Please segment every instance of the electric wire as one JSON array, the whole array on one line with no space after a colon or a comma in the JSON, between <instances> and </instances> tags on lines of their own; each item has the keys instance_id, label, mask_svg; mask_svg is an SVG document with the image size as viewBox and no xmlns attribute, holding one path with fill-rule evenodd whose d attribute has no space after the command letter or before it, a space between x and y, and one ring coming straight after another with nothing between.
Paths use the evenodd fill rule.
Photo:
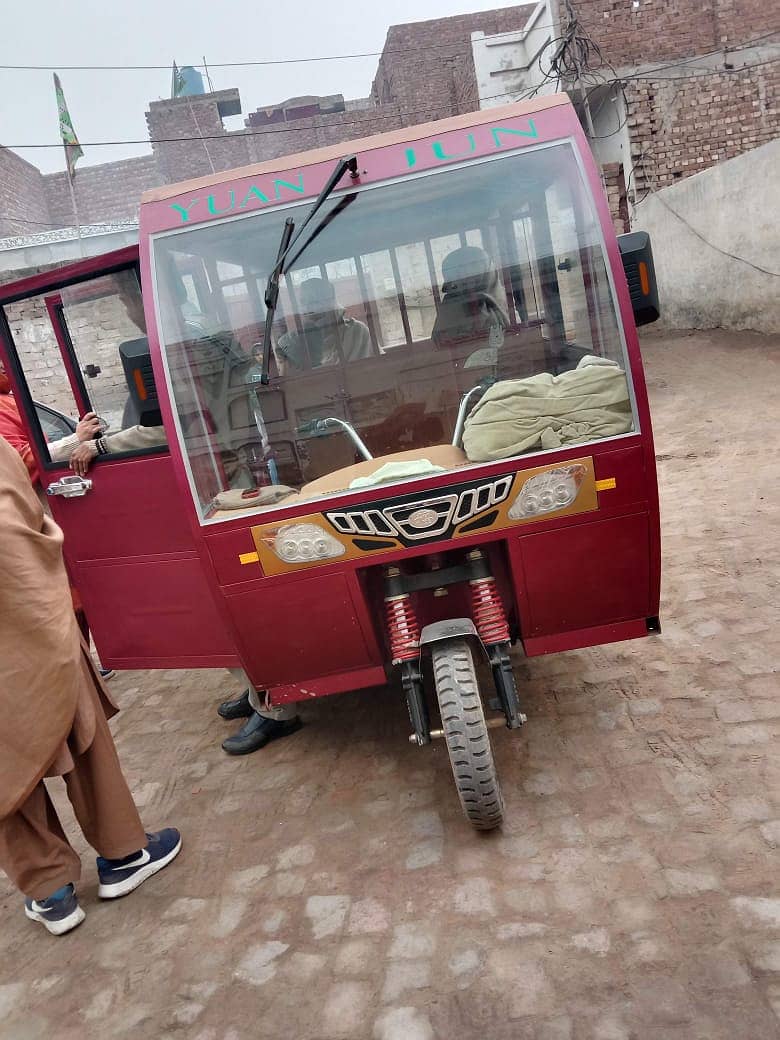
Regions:
<instances>
[{"instance_id":1,"label":"electric wire","mask_svg":"<svg viewBox=\"0 0 780 1040\"><path fill-rule=\"evenodd\" d=\"M406 57L418 53L427 55L436 50L450 51L452 57L459 57L461 53L450 44L414 50L402 49L352 53L226 62L186 62L179 64L178 68L189 67L200 69L256 67L370 58L400 54ZM73 64L0 64L0 71L170 71L173 63L163 64L110 65ZM780 33L780 28L752 38L745 43L734 47L719 48L685 61L694 61L711 54L730 53L749 48ZM543 25L532 25L532 29L559 29L558 23L548 23ZM578 18L578 24L583 27L589 27Z\"/></svg>"},{"instance_id":2,"label":"electric wire","mask_svg":"<svg viewBox=\"0 0 780 1040\"><path fill-rule=\"evenodd\" d=\"M619 88L624 100L624 117L614 130L602 135L589 134L589 139L604 140L620 132L628 122L630 106L624 85L629 81L647 79L686 81L696 77L723 73L736 74L779 62L780 56L727 69L702 67L686 76L658 77L658 73L691 65L704 58L721 53L724 58L777 35L780 30L773 30L734 47L728 47L652 67L639 72L620 75L604 56L600 46L590 37L584 24L575 13L570 0L565 0L568 22L562 34L546 43L544 50L555 49L546 72L539 59L542 80L526 91L508 91L481 98L480 101L495 100L517 94L515 101L533 99L547 83L555 81L557 90L566 79L599 78L583 95L583 103L587 104L591 95L598 90ZM368 119L334 121L299 127L284 126L193 137L130 139L81 143L83 147L94 147L151 144L169 144L253 137L289 132L300 132L344 126L358 127L364 124L376 124L378 110ZM209 68L224 68L290 64L329 60L340 60L402 53L408 57L410 51L386 51L244 62L209 63ZM58 65L58 70L82 70L109 71L167 69L169 65L105 66L88 65L70 66ZM647 149L635 157L626 188L629 193L631 179L640 165L649 185L651 179L644 160L654 157L652 150ZM61 148L61 142L3 145L7 148ZM0 65L0 70L30 70L51 71L52 66ZM57 224L18 217L8 219L33 226L58 228ZM432 104L423 109L406 111L404 117L419 115L439 116ZM724 253L770 275L776 274L735 255ZM607 93L596 111L598 116L609 97ZM611 70L612 78L608 80L602 72L603 67ZM658 188L648 187L641 201ZM662 200L679 220L686 221ZM534 28L557 28L552 23ZM692 229L707 244L717 248ZM205 61L193 67L206 67Z\"/></svg>"},{"instance_id":3,"label":"electric wire","mask_svg":"<svg viewBox=\"0 0 780 1040\"><path fill-rule=\"evenodd\" d=\"M119 139L101 141L80 141L81 147L108 147L128 145L182 143L196 141L221 140L263 136L267 134L291 133L342 126L376 125L376 119L382 116L381 105L373 109L358 110L373 113L368 119L342 120L297 127L282 126L263 129L227 132L210 135L163 138ZM590 67L582 69L583 76L594 75L602 67L609 67L615 77L611 80L604 80L595 86L617 85L634 80L652 78L651 73L684 66L707 55L699 55L694 59L686 59L661 65L641 73L618 74L612 65L604 59L598 49L600 64L595 70ZM480 101L495 100L519 93L514 102L534 98L547 82L569 78L556 71L558 63L554 61L554 67L542 72L542 80L531 89L519 92L507 90L497 94L482 97ZM759 62L732 69L704 69L693 76L703 76L727 73L732 76L780 61L780 55ZM4 144L0 146L11 149L41 149L62 147L62 141L47 143L40 142ZM404 111L403 117L427 114L440 118L432 102L423 109ZM560 68L571 68L571 55L567 53ZM550 45L560 42L566 42L566 35L551 41ZM694 77L673 77L678 80Z\"/></svg>"}]
</instances>

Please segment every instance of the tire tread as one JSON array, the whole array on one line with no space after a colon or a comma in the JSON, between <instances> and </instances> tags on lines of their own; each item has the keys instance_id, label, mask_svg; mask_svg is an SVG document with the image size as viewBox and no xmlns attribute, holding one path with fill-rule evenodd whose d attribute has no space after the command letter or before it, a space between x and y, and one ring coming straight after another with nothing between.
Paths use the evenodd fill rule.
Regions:
<instances>
[{"instance_id":1,"label":"tire tread","mask_svg":"<svg viewBox=\"0 0 780 1040\"><path fill-rule=\"evenodd\" d=\"M459 798L465 814L476 829L489 830L501 825L503 817L503 802L481 701L477 679L470 647L464 639L454 639L434 646L432 652L434 678L444 732Z\"/></svg>"}]
</instances>

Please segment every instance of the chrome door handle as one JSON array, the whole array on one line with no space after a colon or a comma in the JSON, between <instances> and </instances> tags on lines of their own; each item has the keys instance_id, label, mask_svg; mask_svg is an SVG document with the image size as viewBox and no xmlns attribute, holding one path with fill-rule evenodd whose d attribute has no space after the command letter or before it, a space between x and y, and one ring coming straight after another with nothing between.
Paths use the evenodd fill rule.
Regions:
<instances>
[{"instance_id":1,"label":"chrome door handle","mask_svg":"<svg viewBox=\"0 0 780 1040\"><path fill-rule=\"evenodd\" d=\"M59 480L48 485L46 492L48 496L80 497L84 495L92 489L93 484L92 480L81 477L77 475L63 477Z\"/></svg>"}]
</instances>

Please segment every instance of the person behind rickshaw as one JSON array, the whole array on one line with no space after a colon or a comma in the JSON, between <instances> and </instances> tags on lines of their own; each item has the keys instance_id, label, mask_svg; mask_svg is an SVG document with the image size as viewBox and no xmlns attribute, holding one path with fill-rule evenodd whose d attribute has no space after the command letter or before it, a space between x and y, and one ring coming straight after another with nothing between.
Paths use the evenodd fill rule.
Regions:
<instances>
[{"instance_id":1,"label":"person behind rickshaw","mask_svg":"<svg viewBox=\"0 0 780 1040\"><path fill-rule=\"evenodd\" d=\"M432 334L432 341L439 347L456 347L461 345L488 355L494 366L510 320L496 299L500 279L491 258L483 249L473 246L463 246L449 253L442 262L442 296ZM483 359L469 358L465 367L476 367L485 363Z\"/></svg>"},{"instance_id":2,"label":"person behind rickshaw","mask_svg":"<svg viewBox=\"0 0 780 1040\"><path fill-rule=\"evenodd\" d=\"M303 328L302 332L292 331L281 335L274 349L279 374L283 376L317 367L350 362L374 356L369 331L365 324L346 315L344 309L338 305L334 287L329 281L319 277L313 277L301 283L298 289L298 310Z\"/></svg>"}]
</instances>

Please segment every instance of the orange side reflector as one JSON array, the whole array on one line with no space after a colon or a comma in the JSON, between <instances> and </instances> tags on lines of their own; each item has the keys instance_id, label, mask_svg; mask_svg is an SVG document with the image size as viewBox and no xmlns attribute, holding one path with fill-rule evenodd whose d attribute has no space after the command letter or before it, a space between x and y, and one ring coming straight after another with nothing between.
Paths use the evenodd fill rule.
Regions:
<instances>
[{"instance_id":1,"label":"orange side reflector","mask_svg":"<svg viewBox=\"0 0 780 1040\"><path fill-rule=\"evenodd\" d=\"M638 265L640 284L643 295L648 296L650 293L650 288L649 275L646 262L640 262Z\"/></svg>"},{"instance_id":2,"label":"orange side reflector","mask_svg":"<svg viewBox=\"0 0 780 1040\"><path fill-rule=\"evenodd\" d=\"M595 486L598 491L607 490L616 488L616 478L605 478L600 480L595 480Z\"/></svg>"},{"instance_id":3,"label":"orange side reflector","mask_svg":"<svg viewBox=\"0 0 780 1040\"><path fill-rule=\"evenodd\" d=\"M140 369L137 368L133 370L133 376L135 384L140 400L145 401L147 400L148 394L146 386L145 386L142 373Z\"/></svg>"},{"instance_id":4,"label":"orange side reflector","mask_svg":"<svg viewBox=\"0 0 780 1040\"><path fill-rule=\"evenodd\" d=\"M259 563L259 554L255 551L256 552L245 553L239 555L239 560L242 565L246 565L255 563Z\"/></svg>"}]
</instances>

